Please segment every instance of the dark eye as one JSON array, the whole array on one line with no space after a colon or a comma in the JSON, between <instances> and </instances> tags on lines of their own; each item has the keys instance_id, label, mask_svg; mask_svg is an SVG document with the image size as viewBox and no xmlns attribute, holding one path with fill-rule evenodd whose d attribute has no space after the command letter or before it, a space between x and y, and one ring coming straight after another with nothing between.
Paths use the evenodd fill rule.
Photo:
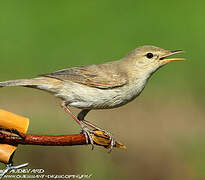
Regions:
<instances>
[{"instance_id":1,"label":"dark eye","mask_svg":"<svg viewBox=\"0 0 205 180\"><path fill-rule=\"evenodd\" d=\"M147 53L146 56L147 58L151 59L153 56L153 54L151 53Z\"/></svg>"}]
</instances>

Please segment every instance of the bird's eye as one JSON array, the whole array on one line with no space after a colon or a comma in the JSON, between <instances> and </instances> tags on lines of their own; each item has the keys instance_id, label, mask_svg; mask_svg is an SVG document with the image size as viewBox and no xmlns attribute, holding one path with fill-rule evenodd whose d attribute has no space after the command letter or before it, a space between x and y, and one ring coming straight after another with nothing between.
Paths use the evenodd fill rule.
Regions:
<instances>
[{"instance_id":1,"label":"bird's eye","mask_svg":"<svg viewBox=\"0 0 205 180\"><path fill-rule=\"evenodd\" d=\"M147 53L146 56L147 58L151 59L153 56L153 54L151 53Z\"/></svg>"}]
</instances>

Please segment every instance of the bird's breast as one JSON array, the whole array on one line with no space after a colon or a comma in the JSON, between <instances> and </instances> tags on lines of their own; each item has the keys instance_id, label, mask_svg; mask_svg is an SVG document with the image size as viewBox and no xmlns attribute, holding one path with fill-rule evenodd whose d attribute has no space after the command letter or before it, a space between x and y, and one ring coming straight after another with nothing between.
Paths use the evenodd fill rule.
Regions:
<instances>
[{"instance_id":1,"label":"bird's breast","mask_svg":"<svg viewBox=\"0 0 205 180\"><path fill-rule=\"evenodd\" d=\"M123 86L110 89L103 89L95 88L71 82L72 83L66 83L65 82L64 87L61 91L56 94L56 96L66 101L67 101L68 105L82 109L104 109L115 108L123 105L129 102L138 96L143 89L144 89L145 83L146 82L141 81L137 81L134 83L130 83Z\"/></svg>"}]
</instances>

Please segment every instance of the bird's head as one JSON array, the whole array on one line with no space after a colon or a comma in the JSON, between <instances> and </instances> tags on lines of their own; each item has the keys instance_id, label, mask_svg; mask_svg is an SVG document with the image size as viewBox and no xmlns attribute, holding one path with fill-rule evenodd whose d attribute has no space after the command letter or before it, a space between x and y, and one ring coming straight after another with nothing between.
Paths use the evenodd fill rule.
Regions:
<instances>
[{"instance_id":1,"label":"bird's head","mask_svg":"<svg viewBox=\"0 0 205 180\"><path fill-rule=\"evenodd\" d=\"M181 50L173 50L175 51L164 50L164 49L153 46L142 46L137 48L130 53L128 54L127 59L131 60L134 65L139 73L144 76L145 75L149 76L150 75L156 71L158 69L164 65L170 62L174 61L178 61L185 60L182 58L167 58L170 56L179 53L184 52Z\"/></svg>"}]
</instances>

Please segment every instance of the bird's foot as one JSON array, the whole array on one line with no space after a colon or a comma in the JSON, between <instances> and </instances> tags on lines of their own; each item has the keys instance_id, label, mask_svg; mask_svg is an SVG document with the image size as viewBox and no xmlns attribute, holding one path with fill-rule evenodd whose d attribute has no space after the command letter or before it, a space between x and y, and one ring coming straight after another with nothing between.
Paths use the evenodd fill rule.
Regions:
<instances>
[{"instance_id":1,"label":"bird's foot","mask_svg":"<svg viewBox=\"0 0 205 180\"><path fill-rule=\"evenodd\" d=\"M86 139L86 143L89 144L90 143L93 151L94 148L94 142L92 137L91 134L95 134L95 131L91 130L86 126L83 125L82 128L81 133L85 135Z\"/></svg>"},{"instance_id":2,"label":"bird's foot","mask_svg":"<svg viewBox=\"0 0 205 180\"><path fill-rule=\"evenodd\" d=\"M101 132L101 135L100 136L106 139L107 139L107 143L108 145L106 146L104 146L110 150L108 152L110 153L115 145L116 145L116 142L111 133L107 132L107 131L100 128L94 125L89 122L84 120L83 123L86 125L81 124L82 129L82 133L85 134L86 138L87 145L89 142L92 146L92 149L94 149L94 140L97 140L94 138L93 140L93 135L99 137L99 134L96 132L99 131ZM90 126L93 130L90 129L86 126ZM95 143L99 144L96 142L95 142Z\"/></svg>"},{"instance_id":3,"label":"bird's foot","mask_svg":"<svg viewBox=\"0 0 205 180\"><path fill-rule=\"evenodd\" d=\"M92 135L96 135L94 136L99 137L99 133L98 135L97 131L101 131L100 132L104 134L102 135L101 133L100 137L102 137L106 139L107 139L107 140L109 143L109 145L105 147L110 150L107 152L110 153L115 145L116 145L116 142L111 133L108 132L104 130L100 129L96 129L92 130L90 129L86 126L82 126L82 130L81 133L83 133L85 135L86 139L86 143L88 144L90 143L92 147L92 151L94 148L94 141ZM96 143L98 144L97 141ZM96 142L96 139L95 140Z\"/></svg>"},{"instance_id":4,"label":"bird's foot","mask_svg":"<svg viewBox=\"0 0 205 180\"><path fill-rule=\"evenodd\" d=\"M108 153L109 152L110 153L115 145L116 145L116 141L111 133L105 130L99 129L101 131L109 138L110 142L109 146L107 146L107 149L109 149Z\"/></svg>"},{"instance_id":5,"label":"bird's foot","mask_svg":"<svg viewBox=\"0 0 205 180\"><path fill-rule=\"evenodd\" d=\"M106 139L108 139L110 142L108 146L105 147L110 150L107 152L110 153L115 145L116 145L116 141L111 133L98 127L95 127L94 132L96 131L100 131L103 132L104 135Z\"/></svg>"}]
</instances>

